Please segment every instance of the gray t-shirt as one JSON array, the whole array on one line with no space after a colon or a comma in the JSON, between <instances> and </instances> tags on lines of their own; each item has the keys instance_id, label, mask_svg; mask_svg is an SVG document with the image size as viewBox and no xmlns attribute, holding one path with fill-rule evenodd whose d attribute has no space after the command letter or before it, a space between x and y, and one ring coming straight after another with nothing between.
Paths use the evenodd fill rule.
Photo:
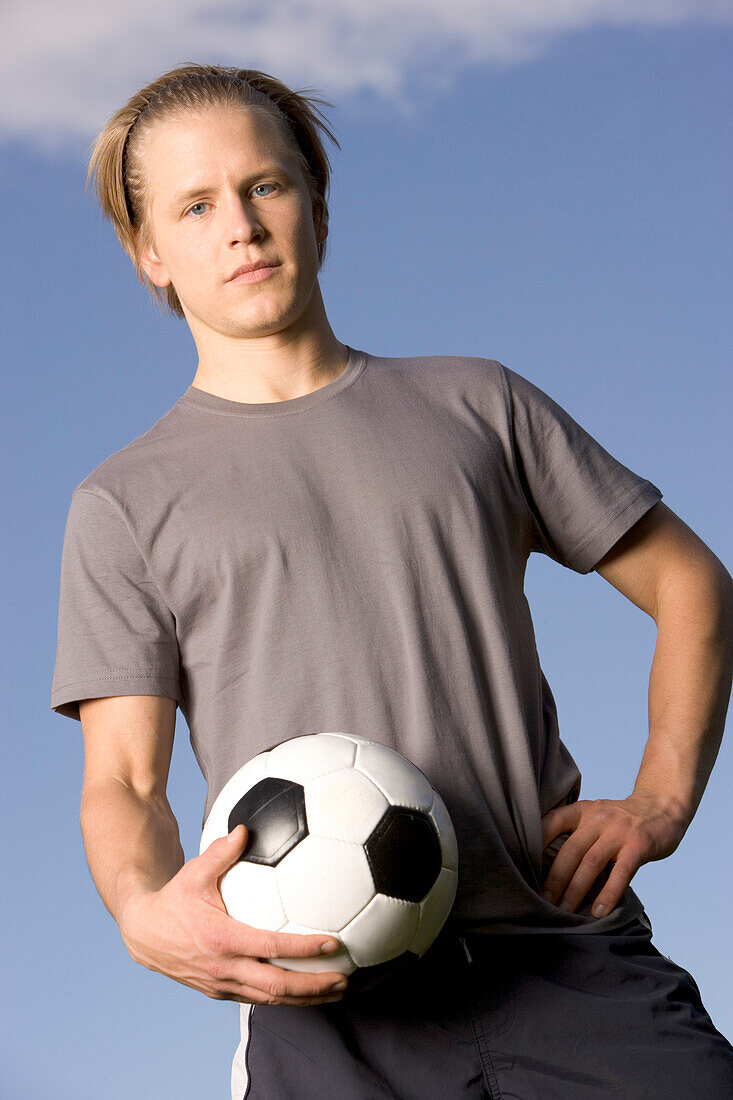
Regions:
<instances>
[{"instance_id":1,"label":"gray t-shirt","mask_svg":"<svg viewBox=\"0 0 733 1100\"><path fill-rule=\"evenodd\" d=\"M193 751L208 785L202 823L224 782L249 758L290 737L324 731L350 731L393 747L418 766L442 795L456 827L460 859L458 892L450 920L459 930L604 932L622 925L644 908L630 887L618 907L599 920L589 916L590 902L570 915L541 899L545 870L567 833L542 854L541 815L580 796L580 771L559 736L555 703L540 666L523 582L528 554L538 551L585 574L663 494L616 460L545 393L495 360L476 357L380 357L351 349L342 375L314 392L282 402L239 403L190 387L151 428L101 463L72 493L62 553L58 638L51 702L54 711L78 719L79 699L151 693L175 698L188 723Z\"/></svg>"}]
</instances>

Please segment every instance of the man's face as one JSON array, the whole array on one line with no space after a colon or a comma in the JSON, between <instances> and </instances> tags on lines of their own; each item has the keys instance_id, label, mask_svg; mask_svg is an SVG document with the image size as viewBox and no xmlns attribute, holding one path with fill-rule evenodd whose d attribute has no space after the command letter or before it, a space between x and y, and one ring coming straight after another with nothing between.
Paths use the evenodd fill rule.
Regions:
<instances>
[{"instance_id":1,"label":"man's face","mask_svg":"<svg viewBox=\"0 0 733 1100\"><path fill-rule=\"evenodd\" d=\"M143 157L146 173L153 244L141 252L141 266L153 283L162 287L173 283L194 335L206 329L229 336L254 337L273 334L297 322L310 302L318 271L317 243L327 235L327 224L315 225L310 193L295 155L281 140L272 119L253 109L212 108L202 113L156 123L148 135ZM239 266L262 260L276 265L249 278L232 281L231 276Z\"/></svg>"}]
</instances>

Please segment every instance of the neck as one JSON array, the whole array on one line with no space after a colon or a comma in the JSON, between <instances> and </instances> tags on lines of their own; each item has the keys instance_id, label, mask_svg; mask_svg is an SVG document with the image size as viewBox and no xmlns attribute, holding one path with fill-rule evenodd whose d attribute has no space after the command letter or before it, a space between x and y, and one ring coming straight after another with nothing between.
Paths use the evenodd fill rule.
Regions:
<instances>
[{"instance_id":1,"label":"neck","mask_svg":"<svg viewBox=\"0 0 733 1100\"><path fill-rule=\"evenodd\" d=\"M348 355L347 347L336 338L323 310L317 310L309 317L300 318L298 325L265 336L245 337L233 336L208 330L204 333L195 331L195 325L191 325L199 356L198 365L192 383L196 388L226 399L248 403L277 402L291 399L310 393L338 377L346 367Z\"/></svg>"}]
</instances>

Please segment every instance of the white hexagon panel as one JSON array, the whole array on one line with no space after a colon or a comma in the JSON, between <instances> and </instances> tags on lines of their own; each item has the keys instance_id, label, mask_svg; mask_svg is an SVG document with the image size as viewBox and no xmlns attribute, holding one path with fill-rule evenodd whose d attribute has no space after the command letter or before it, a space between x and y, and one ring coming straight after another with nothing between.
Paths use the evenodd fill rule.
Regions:
<instances>
[{"instance_id":1,"label":"white hexagon panel","mask_svg":"<svg viewBox=\"0 0 733 1100\"><path fill-rule=\"evenodd\" d=\"M437 829L442 851L442 865L457 872L458 864L458 851L457 840L450 816L443 800L436 790L434 793L433 803L430 809L430 815Z\"/></svg>"},{"instance_id":2,"label":"white hexagon panel","mask_svg":"<svg viewBox=\"0 0 733 1100\"><path fill-rule=\"evenodd\" d=\"M443 868L430 892L420 906L420 915L417 930L409 949L418 956L423 954L430 946L447 918L455 896L457 885L457 875L455 871Z\"/></svg>"},{"instance_id":3,"label":"white hexagon panel","mask_svg":"<svg viewBox=\"0 0 733 1100\"><path fill-rule=\"evenodd\" d=\"M352 768L340 768L308 782L305 787L305 803L309 834L332 838L357 844L364 844L388 808L387 800L374 784L362 773Z\"/></svg>"},{"instance_id":4,"label":"white hexagon panel","mask_svg":"<svg viewBox=\"0 0 733 1100\"><path fill-rule=\"evenodd\" d=\"M375 742L357 745L355 766L374 782L392 804L415 808L428 812L433 802L433 788L423 773L402 755L386 746Z\"/></svg>"},{"instance_id":5,"label":"white hexagon panel","mask_svg":"<svg viewBox=\"0 0 733 1100\"><path fill-rule=\"evenodd\" d=\"M352 742L339 734L325 734L303 735L281 743L269 751L266 766L266 774L270 776L294 779L303 784L321 775L339 768L352 767L357 749Z\"/></svg>"},{"instance_id":6,"label":"white hexagon panel","mask_svg":"<svg viewBox=\"0 0 733 1100\"><path fill-rule=\"evenodd\" d=\"M365 852L361 845L315 836L308 836L289 852L276 868L278 887L287 918L298 923L326 931L337 932L368 904L374 893L374 885Z\"/></svg>"},{"instance_id":7,"label":"white hexagon panel","mask_svg":"<svg viewBox=\"0 0 733 1100\"><path fill-rule=\"evenodd\" d=\"M287 918L281 902L276 879L275 868L246 862L240 860L232 866L222 878L220 892L228 913L232 917L254 928L278 931L286 922Z\"/></svg>"},{"instance_id":8,"label":"white hexagon panel","mask_svg":"<svg viewBox=\"0 0 733 1100\"><path fill-rule=\"evenodd\" d=\"M377 958L380 963L393 959L409 949L416 932L420 911L418 904L391 898L378 893L370 902L340 933L339 937L344 943L357 966L370 966Z\"/></svg>"}]
</instances>

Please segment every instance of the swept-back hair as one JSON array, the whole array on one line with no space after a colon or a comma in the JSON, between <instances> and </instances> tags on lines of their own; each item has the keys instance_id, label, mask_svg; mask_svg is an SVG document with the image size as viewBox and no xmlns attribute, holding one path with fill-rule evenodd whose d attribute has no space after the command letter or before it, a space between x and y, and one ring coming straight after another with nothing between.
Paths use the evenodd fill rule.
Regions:
<instances>
[{"instance_id":1,"label":"swept-back hair","mask_svg":"<svg viewBox=\"0 0 733 1100\"><path fill-rule=\"evenodd\" d=\"M104 217L111 221L118 239L134 263L137 276L157 305L181 318L185 316L173 284L160 288L150 281L140 267L141 249L153 243L149 215L149 199L143 154L144 140L157 120L183 117L194 112L215 107L251 107L265 112L275 122L280 136L298 160L310 192L315 216L327 216L331 165L322 140L323 133L340 149L339 143L316 104L334 105L306 91L296 92L272 76L257 70L189 63L169 71L133 95L108 121L93 143L85 186L94 178L96 192ZM326 240L318 241L318 270L325 259Z\"/></svg>"}]
</instances>

